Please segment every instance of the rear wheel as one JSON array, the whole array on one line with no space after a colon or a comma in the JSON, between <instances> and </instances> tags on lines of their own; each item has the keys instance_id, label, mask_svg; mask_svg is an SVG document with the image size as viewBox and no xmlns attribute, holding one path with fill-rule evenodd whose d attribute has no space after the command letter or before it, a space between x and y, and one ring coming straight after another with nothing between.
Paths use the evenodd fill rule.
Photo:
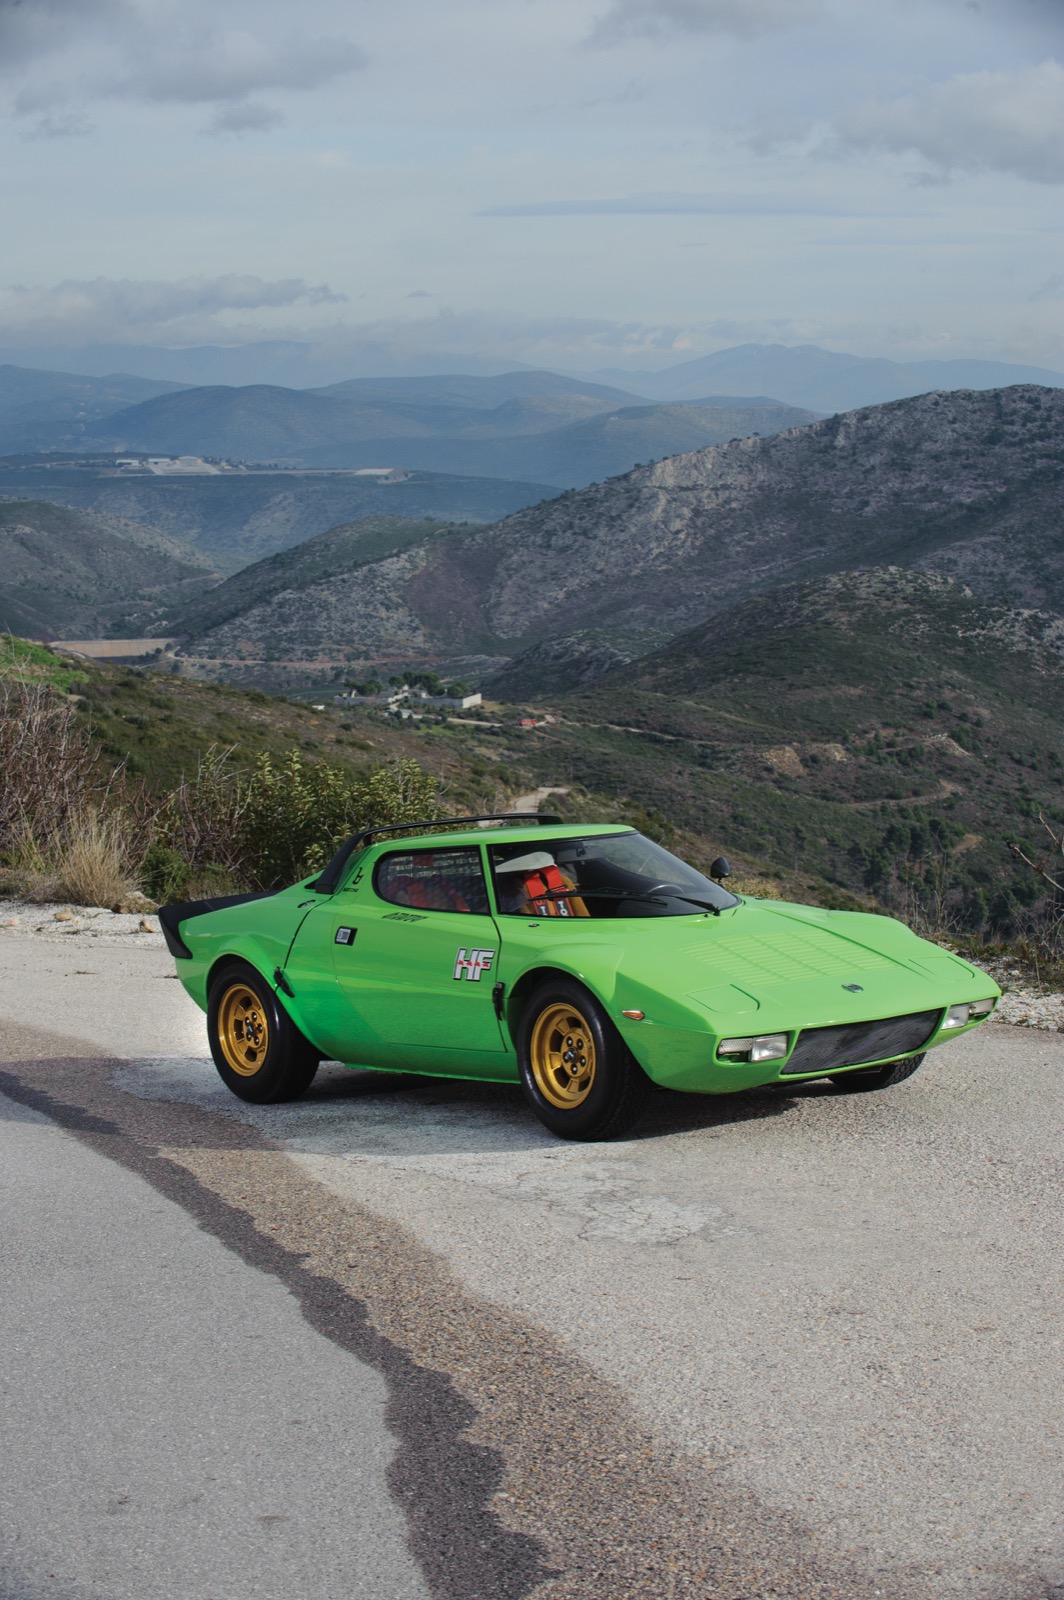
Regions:
<instances>
[{"instance_id":1,"label":"rear wheel","mask_svg":"<svg viewBox=\"0 0 1064 1600\"><path fill-rule=\"evenodd\" d=\"M321 1057L284 1011L266 980L249 965L234 962L220 970L211 985L208 1004L208 1034L213 1060L224 1083L237 1096L250 1103L266 1104L298 1098L312 1083Z\"/></svg>"},{"instance_id":2,"label":"rear wheel","mask_svg":"<svg viewBox=\"0 0 1064 1600\"><path fill-rule=\"evenodd\" d=\"M596 999L574 981L558 980L542 984L531 996L523 1012L518 1039L518 1054L523 1090L537 1116L555 1135L572 1140L595 1141L618 1136L629 1130L641 1113L650 1083Z\"/></svg>"},{"instance_id":3,"label":"rear wheel","mask_svg":"<svg viewBox=\"0 0 1064 1600\"><path fill-rule=\"evenodd\" d=\"M830 1081L839 1089L851 1089L859 1092L886 1088L897 1084L912 1076L925 1059L926 1052L881 1067L832 1075Z\"/></svg>"}]
</instances>

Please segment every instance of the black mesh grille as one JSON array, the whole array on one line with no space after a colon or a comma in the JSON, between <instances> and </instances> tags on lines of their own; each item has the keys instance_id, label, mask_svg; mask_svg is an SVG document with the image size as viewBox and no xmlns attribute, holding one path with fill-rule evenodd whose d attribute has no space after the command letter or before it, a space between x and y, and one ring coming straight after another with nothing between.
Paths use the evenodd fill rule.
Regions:
<instances>
[{"instance_id":1,"label":"black mesh grille","mask_svg":"<svg viewBox=\"0 0 1064 1600\"><path fill-rule=\"evenodd\" d=\"M781 1070L782 1075L824 1072L916 1052L925 1044L938 1025L942 1012L935 1010L876 1021L806 1030L801 1033L791 1057Z\"/></svg>"}]
</instances>

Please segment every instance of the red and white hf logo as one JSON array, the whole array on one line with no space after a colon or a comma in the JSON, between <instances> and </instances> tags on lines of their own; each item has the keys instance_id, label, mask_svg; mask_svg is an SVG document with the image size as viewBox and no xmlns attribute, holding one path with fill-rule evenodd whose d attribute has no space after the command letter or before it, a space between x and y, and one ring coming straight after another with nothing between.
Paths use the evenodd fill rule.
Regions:
<instances>
[{"instance_id":1,"label":"red and white hf logo","mask_svg":"<svg viewBox=\"0 0 1064 1600\"><path fill-rule=\"evenodd\" d=\"M479 982L482 974L490 969L496 953L494 949L476 949L468 950L463 947L458 951L455 961L453 975L454 980L466 979Z\"/></svg>"}]
</instances>

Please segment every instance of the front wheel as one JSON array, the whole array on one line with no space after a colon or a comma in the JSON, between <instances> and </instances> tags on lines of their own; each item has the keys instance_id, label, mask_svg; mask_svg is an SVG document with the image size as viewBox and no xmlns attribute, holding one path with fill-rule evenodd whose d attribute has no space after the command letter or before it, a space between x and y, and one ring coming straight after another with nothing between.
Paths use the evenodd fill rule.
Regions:
<instances>
[{"instance_id":1,"label":"front wheel","mask_svg":"<svg viewBox=\"0 0 1064 1600\"><path fill-rule=\"evenodd\" d=\"M906 1080L916 1071L925 1059L926 1052L884 1066L862 1071L853 1071L831 1076L831 1081L838 1089L851 1089L859 1092L887 1088Z\"/></svg>"},{"instance_id":2,"label":"front wheel","mask_svg":"<svg viewBox=\"0 0 1064 1600\"><path fill-rule=\"evenodd\" d=\"M557 1137L592 1142L618 1136L631 1129L642 1110L650 1083L598 1002L581 985L564 979L543 983L531 996L523 1012L518 1037L518 1056L523 1090L537 1116Z\"/></svg>"},{"instance_id":3,"label":"front wheel","mask_svg":"<svg viewBox=\"0 0 1064 1600\"><path fill-rule=\"evenodd\" d=\"M208 1035L214 1063L225 1085L240 1098L251 1103L264 1104L294 1099L306 1092L316 1073L321 1057L283 1009L263 976L243 962L234 962L221 969L211 984L208 1002Z\"/></svg>"}]
</instances>

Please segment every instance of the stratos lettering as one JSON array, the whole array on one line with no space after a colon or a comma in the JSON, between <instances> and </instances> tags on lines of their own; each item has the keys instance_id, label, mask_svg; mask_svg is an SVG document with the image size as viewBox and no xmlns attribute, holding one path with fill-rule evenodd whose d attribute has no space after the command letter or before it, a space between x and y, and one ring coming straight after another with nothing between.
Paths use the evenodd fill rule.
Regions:
<instances>
[{"instance_id":1,"label":"stratos lettering","mask_svg":"<svg viewBox=\"0 0 1064 1600\"><path fill-rule=\"evenodd\" d=\"M483 973L491 968L496 953L495 949L478 949L468 950L463 947L458 951L454 965L453 976L455 980L467 979L473 981L479 981Z\"/></svg>"}]
</instances>

